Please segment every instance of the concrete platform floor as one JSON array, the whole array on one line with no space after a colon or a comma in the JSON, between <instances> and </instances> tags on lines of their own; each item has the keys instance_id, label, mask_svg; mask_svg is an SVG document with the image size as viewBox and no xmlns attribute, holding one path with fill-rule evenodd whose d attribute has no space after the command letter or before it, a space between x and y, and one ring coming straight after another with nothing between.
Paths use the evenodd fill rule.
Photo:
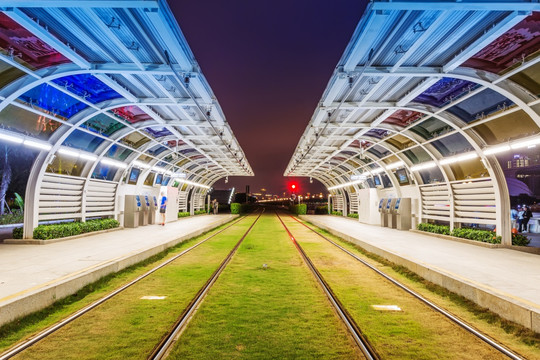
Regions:
<instances>
[{"instance_id":1,"label":"concrete platform floor","mask_svg":"<svg viewBox=\"0 0 540 360\"><path fill-rule=\"evenodd\" d=\"M358 244L366 250L386 258L395 263L405 266L426 279L464 296L508 319L540 332L540 255L531 254L504 248L486 248L459 242L441 239L433 236L363 224L353 219L342 217L323 215L303 215L302 218L347 240Z\"/></svg>"},{"instance_id":2,"label":"concrete platform floor","mask_svg":"<svg viewBox=\"0 0 540 360\"><path fill-rule=\"evenodd\" d=\"M112 272L118 271L164 250L169 247L214 228L235 218L238 215L199 215L180 219L162 226L151 225L134 229L126 229L86 236L76 239L44 245L28 245L0 244L0 325L19 317L47 306L58 299L73 293L84 286Z\"/></svg>"}]
</instances>

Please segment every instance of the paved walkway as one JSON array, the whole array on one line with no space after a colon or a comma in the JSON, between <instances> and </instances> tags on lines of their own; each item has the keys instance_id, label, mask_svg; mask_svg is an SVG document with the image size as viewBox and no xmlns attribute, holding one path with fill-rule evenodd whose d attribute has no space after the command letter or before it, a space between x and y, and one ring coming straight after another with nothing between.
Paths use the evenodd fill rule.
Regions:
<instances>
[{"instance_id":1,"label":"paved walkway","mask_svg":"<svg viewBox=\"0 0 540 360\"><path fill-rule=\"evenodd\" d=\"M31 308L34 311L51 303L56 298L60 298L75 292L85 285L109 273L119 270L153 255L181 241L207 231L233 219L236 215L200 215L181 219L163 226L151 225L134 229L125 229L87 236L72 240L44 245L28 245L0 244L0 325L20 315L23 307L27 314Z\"/></svg>"},{"instance_id":2,"label":"paved walkway","mask_svg":"<svg viewBox=\"0 0 540 360\"><path fill-rule=\"evenodd\" d=\"M508 303L492 305L484 297L488 294L534 312L526 315L537 319L524 319L525 322L536 322L536 331L540 332L540 255L531 254L504 248L486 248L459 242L441 239L433 236L363 224L355 220L336 216L307 215L301 217L314 224L336 233L338 232L371 251L404 265L428 279L445 287L454 286L453 290L499 313L498 307L508 307ZM471 287L483 291L481 296L475 291L471 291ZM500 314L508 318L508 314ZM518 319L512 319L521 323Z\"/></svg>"}]
</instances>

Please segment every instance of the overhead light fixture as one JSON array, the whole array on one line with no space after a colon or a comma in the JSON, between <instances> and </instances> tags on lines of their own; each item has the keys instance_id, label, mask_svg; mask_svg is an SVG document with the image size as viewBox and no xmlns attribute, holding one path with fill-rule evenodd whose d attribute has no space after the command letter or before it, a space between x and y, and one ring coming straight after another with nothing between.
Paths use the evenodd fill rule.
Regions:
<instances>
[{"instance_id":1,"label":"overhead light fixture","mask_svg":"<svg viewBox=\"0 0 540 360\"><path fill-rule=\"evenodd\" d=\"M36 149L48 151L52 149L52 146L49 144L44 142L36 141L28 139L24 139L23 144L29 147L35 148Z\"/></svg>"},{"instance_id":2,"label":"overhead light fixture","mask_svg":"<svg viewBox=\"0 0 540 360\"><path fill-rule=\"evenodd\" d=\"M540 144L540 137L538 137L536 138L519 142L512 144L509 146L513 149L517 149L527 147L532 147L536 145Z\"/></svg>"},{"instance_id":3,"label":"overhead light fixture","mask_svg":"<svg viewBox=\"0 0 540 360\"><path fill-rule=\"evenodd\" d=\"M201 184L193 182L187 180L181 179L181 183L182 182L186 184L194 186L199 187L206 189L210 189L210 187L206 185Z\"/></svg>"},{"instance_id":4,"label":"overhead light fixture","mask_svg":"<svg viewBox=\"0 0 540 360\"><path fill-rule=\"evenodd\" d=\"M333 190L358 184L364 182L366 179L366 177L362 177L364 178L357 180L334 186L329 188L327 188L328 191Z\"/></svg>"},{"instance_id":5,"label":"overhead light fixture","mask_svg":"<svg viewBox=\"0 0 540 360\"><path fill-rule=\"evenodd\" d=\"M432 168L436 166L436 163L432 161L430 162L422 163L411 167L410 170L413 171L418 171L427 169Z\"/></svg>"},{"instance_id":6,"label":"overhead light fixture","mask_svg":"<svg viewBox=\"0 0 540 360\"><path fill-rule=\"evenodd\" d=\"M81 152L79 155L80 158L83 159L91 161L95 161L97 160L97 156L90 154Z\"/></svg>"},{"instance_id":7,"label":"overhead light fixture","mask_svg":"<svg viewBox=\"0 0 540 360\"><path fill-rule=\"evenodd\" d=\"M380 167L372 170L369 171L373 174L378 174L384 172L384 168Z\"/></svg>"},{"instance_id":8,"label":"overhead light fixture","mask_svg":"<svg viewBox=\"0 0 540 360\"><path fill-rule=\"evenodd\" d=\"M76 158L80 158L86 160L92 161L96 161L98 157L92 154L80 151L78 151L68 148L64 147L60 147L57 152L62 155L71 157Z\"/></svg>"},{"instance_id":9,"label":"overhead light fixture","mask_svg":"<svg viewBox=\"0 0 540 360\"><path fill-rule=\"evenodd\" d=\"M100 162L105 165L108 165L120 168L125 168L128 166L125 163L110 159L106 158L102 158Z\"/></svg>"},{"instance_id":10,"label":"overhead light fixture","mask_svg":"<svg viewBox=\"0 0 540 360\"><path fill-rule=\"evenodd\" d=\"M60 148L58 151L58 153L59 153L66 156L77 158L81 155L80 154L79 152L64 148Z\"/></svg>"},{"instance_id":11,"label":"overhead light fixture","mask_svg":"<svg viewBox=\"0 0 540 360\"><path fill-rule=\"evenodd\" d=\"M133 165L138 167L141 168L147 169L150 168L150 165L147 164L137 160L135 160L134 162L133 160Z\"/></svg>"},{"instance_id":12,"label":"overhead light fixture","mask_svg":"<svg viewBox=\"0 0 540 360\"><path fill-rule=\"evenodd\" d=\"M398 161L387 165L386 168L388 170L390 170L398 168L403 166L406 164L402 161Z\"/></svg>"},{"instance_id":13,"label":"overhead light fixture","mask_svg":"<svg viewBox=\"0 0 540 360\"><path fill-rule=\"evenodd\" d=\"M456 156L451 157L443 159L440 162L441 165L446 165L450 164L464 161L473 159L478 157L478 154L475 152L471 152L462 155Z\"/></svg>"},{"instance_id":14,"label":"overhead light fixture","mask_svg":"<svg viewBox=\"0 0 540 360\"><path fill-rule=\"evenodd\" d=\"M4 140L15 143L19 144L23 143L23 139L18 137L2 133L0 133L0 140Z\"/></svg>"},{"instance_id":15,"label":"overhead light fixture","mask_svg":"<svg viewBox=\"0 0 540 360\"><path fill-rule=\"evenodd\" d=\"M487 148L487 149L483 151L484 155L491 155L503 152L511 149L511 146L507 144L499 146L498 146Z\"/></svg>"}]
</instances>

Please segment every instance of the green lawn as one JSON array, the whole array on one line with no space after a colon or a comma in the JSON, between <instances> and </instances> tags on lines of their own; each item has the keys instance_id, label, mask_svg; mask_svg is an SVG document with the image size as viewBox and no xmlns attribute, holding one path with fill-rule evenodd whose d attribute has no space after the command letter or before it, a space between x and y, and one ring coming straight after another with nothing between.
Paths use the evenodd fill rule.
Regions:
<instances>
[{"instance_id":1,"label":"green lawn","mask_svg":"<svg viewBox=\"0 0 540 360\"><path fill-rule=\"evenodd\" d=\"M287 226L312 260L338 297L354 318L366 336L374 346L383 359L506 359L505 357L445 318L360 263L289 217L284 217ZM372 305L398 305L403 311L381 311L373 309Z\"/></svg>"},{"instance_id":2,"label":"green lawn","mask_svg":"<svg viewBox=\"0 0 540 360\"><path fill-rule=\"evenodd\" d=\"M170 356L171 359L347 359L362 358L348 333L289 239L277 217L272 214L262 215L257 225L246 239L231 262L219 278L188 326ZM262 264L267 264L268 268L264 270Z\"/></svg>"},{"instance_id":3,"label":"green lawn","mask_svg":"<svg viewBox=\"0 0 540 360\"><path fill-rule=\"evenodd\" d=\"M205 282L255 218L249 217L235 226L223 232L137 284L80 318L60 330L45 340L35 345L16 358L29 359L144 359L172 325L194 295ZM165 300L142 300L141 296L166 296Z\"/></svg>"}]
</instances>

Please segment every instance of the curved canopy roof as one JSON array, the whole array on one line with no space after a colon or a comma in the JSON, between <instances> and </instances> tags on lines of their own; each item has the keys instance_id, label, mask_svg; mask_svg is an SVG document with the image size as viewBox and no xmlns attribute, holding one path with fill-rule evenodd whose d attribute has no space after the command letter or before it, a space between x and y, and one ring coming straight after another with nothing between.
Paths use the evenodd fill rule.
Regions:
<instances>
[{"instance_id":1,"label":"curved canopy roof","mask_svg":"<svg viewBox=\"0 0 540 360\"><path fill-rule=\"evenodd\" d=\"M219 178L232 175L254 175L211 89L200 70L190 49L165 1L161 0L130 1L126 0L98 1L93 0L19 1L0 0L0 8L0 139L24 143L50 153L49 171L58 172L58 160L62 159L62 171L70 175L117 180L120 172L112 170L132 165L170 174L181 173L194 183L211 185Z\"/></svg>"},{"instance_id":2,"label":"curved canopy roof","mask_svg":"<svg viewBox=\"0 0 540 360\"><path fill-rule=\"evenodd\" d=\"M346 50L335 70L309 124L303 134L285 171L285 176L310 176L318 179L332 190L341 187L366 187L375 174L389 174L399 168L406 168L420 184L487 177L492 170L488 163L495 153L540 143L540 52L540 3L528 1L453 2L433 1L372 1L368 6ZM393 185L399 185L399 177L387 176Z\"/></svg>"}]
</instances>

